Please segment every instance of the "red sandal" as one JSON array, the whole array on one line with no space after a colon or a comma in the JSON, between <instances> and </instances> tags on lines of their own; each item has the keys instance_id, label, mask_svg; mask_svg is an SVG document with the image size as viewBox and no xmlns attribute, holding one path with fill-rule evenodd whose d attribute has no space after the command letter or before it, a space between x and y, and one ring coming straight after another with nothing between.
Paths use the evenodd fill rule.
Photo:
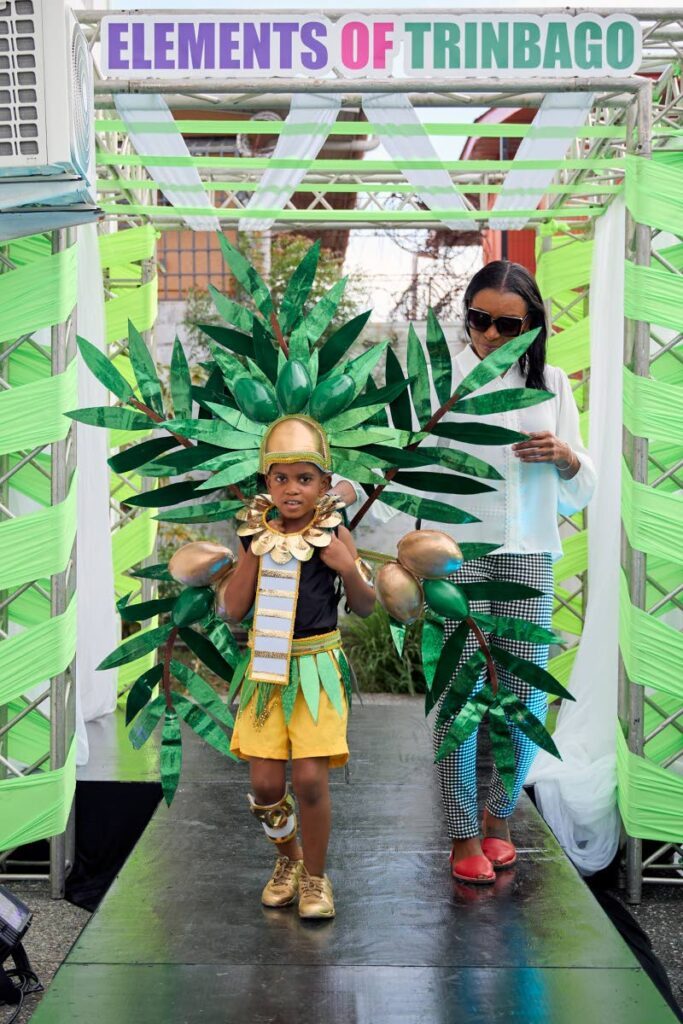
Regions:
<instances>
[{"instance_id":1,"label":"red sandal","mask_svg":"<svg viewBox=\"0 0 683 1024\"><path fill-rule=\"evenodd\" d=\"M515 864L517 857L516 848L512 842L498 838L492 837L485 837L482 842L482 848L483 852L495 870L502 870L511 867Z\"/></svg>"},{"instance_id":2,"label":"red sandal","mask_svg":"<svg viewBox=\"0 0 683 1024\"><path fill-rule=\"evenodd\" d=\"M456 880L473 884L482 885L492 884L495 880L495 872L489 859L484 855L474 855L455 862L451 850L450 858L452 875Z\"/></svg>"}]
</instances>

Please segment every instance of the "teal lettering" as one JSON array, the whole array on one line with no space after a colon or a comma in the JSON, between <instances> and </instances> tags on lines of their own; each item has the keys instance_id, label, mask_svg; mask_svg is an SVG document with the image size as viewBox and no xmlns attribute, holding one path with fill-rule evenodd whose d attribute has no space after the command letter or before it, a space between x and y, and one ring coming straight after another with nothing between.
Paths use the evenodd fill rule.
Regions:
<instances>
[{"instance_id":1,"label":"teal lettering","mask_svg":"<svg viewBox=\"0 0 683 1024\"><path fill-rule=\"evenodd\" d=\"M575 60L576 66L583 70L597 69L601 67L602 35L600 26L591 22L582 22L576 28L574 40ZM588 46L590 40L593 44Z\"/></svg>"},{"instance_id":2,"label":"teal lettering","mask_svg":"<svg viewBox=\"0 0 683 1024\"><path fill-rule=\"evenodd\" d=\"M543 64L543 68L560 69L570 69L572 65L571 53L566 23L550 22L547 27L547 31Z\"/></svg>"},{"instance_id":3,"label":"teal lettering","mask_svg":"<svg viewBox=\"0 0 683 1024\"><path fill-rule=\"evenodd\" d=\"M478 23L474 22L466 22L465 27L465 37L464 54L465 58L464 65L467 68L476 68L478 65L477 55L478 37Z\"/></svg>"},{"instance_id":4,"label":"teal lettering","mask_svg":"<svg viewBox=\"0 0 683 1024\"><path fill-rule=\"evenodd\" d=\"M530 22L516 22L513 26L513 65L515 69L535 69L541 67L540 29L537 24Z\"/></svg>"},{"instance_id":5,"label":"teal lettering","mask_svg":"<svg viewBox=\"0 0 683 1024\"><path fill-rule=\"evenodd\" d=\"M635 48L634 30L629 22L614 22L608 26L606 34L606 61L609 67L615 70L622 70L630 66L634 62Z\"/></svg>"},{"instance_id":6,"label":"teal lettering","mask_svg":"<svg viewBox=\"0 0 683 1024\"><path fill-rule=\"evenodd\" d=\"M509 68L509 23L501 23L483 22L481 26L481 68Z\"/></svg>"},{"instance_id":7,"label":"teal lettering","mask_svg":"<svg viewBox=\"0 0 683 1024\"><path fill-rule=\"evenodd\" d=\"M434 27L434 69L449 69L460 68L460 54L459 50L460 30L456 23L435 22Z\"/></svg>"},{"instance_id":8,"label":"teal lettering","mask_svg":"<svg viewBox=\"0 0 683 1024\"><path fill-rule=\"evenodd\" d=\"M410 50L409 69L414 70L423 70L425 65L424 50L424 41L426 33L430 30L430 24L426 22L417 22L415 23L405 23L405 30L410 34Z\"/></svg>"}]
</instances>

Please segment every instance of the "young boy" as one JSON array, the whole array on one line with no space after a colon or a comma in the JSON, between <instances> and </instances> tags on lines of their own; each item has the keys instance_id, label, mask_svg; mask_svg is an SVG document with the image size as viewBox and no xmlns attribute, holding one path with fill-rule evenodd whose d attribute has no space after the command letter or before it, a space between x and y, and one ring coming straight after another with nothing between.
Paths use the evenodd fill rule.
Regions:
<instances>
[{"instance_id":1,"label":"young boy","mask_svg":"<svg viewBox=\"0 0 683 1024\"><path fill-rule=\"evenodd\" d=\"M231 749L250 763L251 809L279 850L275 868L262 893L262 902L268 907L286 907L298 899L299 915L304 918L331 918L335 914L332 886L324 871L331 817L328 777L330 767L340 767L348 761L347 730L349 673L336 624L340 579L351 610L364 617L370 614L376 601L369 575L338 512L339 500L325 495L331 485L329 444L321 425L305 416L286 416L269 426L261 444L260 467L269 492L252 500L238 516L243 547L234 570L218 588L219 611L230 621L241 621L254 605L254 622L250 635L251 659L245 675ZM295 803L286 786L286 764L291 755L293 789L300 805L301 843L297 838Z\"/></svg>"}]
</instances>

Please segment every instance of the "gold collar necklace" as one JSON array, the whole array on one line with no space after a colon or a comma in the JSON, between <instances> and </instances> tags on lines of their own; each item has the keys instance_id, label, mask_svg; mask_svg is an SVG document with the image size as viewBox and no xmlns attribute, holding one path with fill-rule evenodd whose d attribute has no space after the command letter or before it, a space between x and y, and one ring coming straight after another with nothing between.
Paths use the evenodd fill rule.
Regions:
<instances>
[{"instance_id":1,"label":"gold collar necklace","mask_svg":"<svg viewBox=\"0 0 683 1024\"><path fill-rule=\"evenodd\" d=\"M270 552L273 561L279 564L285 564L293 557L302 562L312 558L315 548L328 546L333 536L333 529L342 523L340 509L344 507L344 502L336 496L325 495L317 502L312 519L302 530L291 533L283 533L275 529L268 521L268 515L275 507L270 494L260 494L249 500L235 516L241 523L237 530L238 536L252 536L251 550L258 557Z\"/></svg>"}]
</instances>

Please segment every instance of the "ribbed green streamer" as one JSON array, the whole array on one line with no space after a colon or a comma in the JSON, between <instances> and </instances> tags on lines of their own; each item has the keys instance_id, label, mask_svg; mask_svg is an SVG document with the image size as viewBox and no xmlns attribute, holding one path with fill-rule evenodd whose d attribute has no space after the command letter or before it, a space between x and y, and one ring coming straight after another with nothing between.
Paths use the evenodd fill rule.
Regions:
<instances>
[{"instance_id":1,"label":"ribbed green streamer","mask_svg":"<svg viewBox=\"0 0 683 1024\"><path fill-rule=\"evenodd\" d=\"M74 359L64 373L49 377L0 393L0 455L23 450L31 450L39 446L62 440L66 435L72 423L62 414L76 407L78 403L77 384L77 363Z\"/></svg>"},{"instance_id":2,"label":"ribbed green streamer","mask_svg":"<svg viewBox=\"0 0 683 1024\"><path fill-rule=\"evenodd\" d=\"M8 749L8 756L13 759L29 765L34 764L50 750L50 720L40 712L39 708L30 712L19 722L14 725L7 735ZM12 719L26 707L27 699L18 699L8 704L8 719Z\"/></svg>"},{"instance_id":3,"label":"ribbed green streamer","mask_svg":"<svg viewBox=\"0 0 683 1024\"><path fill-rule=\"evenodd\" d=\"M634 156L626 156L625 197L627 208L637 222L683 236L683 169L660 165L657 160Z\"/></svg>"},{"instance_id":4,"label":"ribbed green streamer","mask_svg":"<svg viewBox=\"0 0 683 1024\"><path fill-rule=\"evenodd\" d=\"M144 332L152 327L156 319L158 307L158 280L155 275L150 281L137 287L124 290L115 298L111 299L105 303L106 336L106 344L111 344L127 336L128 326L128 320L132 321L140 332Z\"/></svg>"},{"instance_id":5,"label":"ribbed green streamer","mask_svg":"<svg viewBox=\"0 0 683 1024\"><path fill-rule=\"evenodd\" d=\"M271 208L227 209L212 209L211 214L220 220L259 219L271 219L314 222L318 221L361 222L432 222L450 216L461 220L484 221L490 218L491 210L464 210L460 208L435 212L428 210L384 210L292 209ZM198 216L206 216L206 208L189 206L165 206L106 203L102 202L102 207L107 213L135 216L153 216L159 218L172 218ZM496 216L526 220L542 220L559 216L573 216L582 218L601 215L607 207L601 205L586 205L578 207L556 207L552 209L496 210Z\"/></svg>"},{"instance_id":6,"label":"ribbed green streamer","mask_svg":"<svg viewBox=\"0 0 683 1024\"><path fill-rule=\"evenodd\" d=\"M547 352L548 363L561 367L569 376L590 366L590 318L586 316L571 326L551 336L548 341Z\"/></svg>"},{"instance_id":7,"label":"ribbed green streamer","mask_svg":"<svg viewBox=\"0 0 683 1024\"><path fill-rule=\"evenodd\" d=\"M23 632L5 639L0 644L0 706L18 697L27 689L34 684L58 675L66 669L74 656L76 641L76 600L74 596L65 612ZM0 786L0 795L3 791L4 781Z\"/></svg>"},{"instance_id":8,"label":"ribbed green streamer","mask_svg":"<svg viewBox=\"0 0 683 1024\"><path fill-rule=\"evenodd\" d=\"M24 778L10 778L3 780L1 787L2 799L2 818L0 822L0 850L12 849L36 840L60 834L65 830L75 791L75 767L76 741L74 737L64 765L57 770L36 772Z\"/></svg>"},{"instance_id":9,"label":"ribbed green streamer","mask_svg":"<svg viewBox=\"0 0 683 1024\"><path fill-rule=\"evenodd\" d=\"M563 555L554 565L554 578L558 581L562 581L578 575L587 569L588 559L588 534L585 530L574 534L563 540Z\"/></svg>"},{"instance_id":10,"label":"ribbed green streamer","mask_svg":"<svg viewBox=\"0 0 683 1024\"><path fill-rule=\"evenodd\" d=\"M0 342L13 340L21 336L66 320L76 304L77 278L77 246L74 245L60 253L47 255L35 262L0 275Z\"/></svg>"},{"instance_id":11,"label":"ribbed green streamer","mask_svg":"<svg viewBox=\"0 0 683 1024\"><path fill-rule=\"evenodd\" d=\"M675 275L663 268L637 266L627 260L625 272L625 315L631 318L643 320L678 331L683 328L683 276Z\"/></svg>"},{"instance_id":12,"label":"ribbed green streamer","mask_svg":"<svg viewBox=\"0 0 683 1024\"><path fill-rule=\"evenodd\" d=\"M683 563L683 496L661 493L643 484L635 483L624 461L622 465L622 518L631 546L643 553L657 555L671 562Z\"/></svg>"},{"instance_id":13,"label":"ribbed green streamer","mask_svg":"<svg viewBox=\"0 0 683 1024\"><path fill-rule=\"evenodd\" d=\"M543 253L537 271L537 278L541 294L545 297L557 297L558 293L568 290L583 287L590 282L593 250L593 243L589 241L577 240L558 244L557 248Z\"/></svg>"},{"instance_id":14,"label":"ribbed green streamer","mask_svg":"<svg viewBox=\"0 0 683 1024\"><path fill-rule=\"evenodd\" d=\"M639 757L628 750L621 728L617 725L617 750L618 806L628 836L660 840L664 842L680 842L683 831L683 777L659 767L644 757Z\"/></svg>"},{"instance_id":15,"label":"ribbed green streamer","mask_svg":"<svg viewBox=\"0 0 683 1024\"><path fill-rule=\"evenodd\" d=\"M144 225L136 228L121 230L107 234L101 234L98 238L101 266L108 267L149 259L154 255L157 233L152 225Z\"/></svg>"},{"instance_id":16,"label":"ribbed green streamer","mask_svg":"<svg viewBox=\"0 0 683 1024\"><path fill-rule=\"evenodd\" d=\"M129 591L138 585L135 581L128 577L120 578L124 573L139 561L147 557L153 549L158 523L150 517L156 514L154 510L146 510L117 530L112 539L113 562L118 593L120 584L124 585L124 593Z\"/></svg>"},{"instance_id":17,"label":"ribbed green streamer","mask_svg":"<svg viewBox=\"0 0 683 1024\"><path fill-rule=\"evenodd\" d=\"M683 634L643 610L633 606L629 598L627 581L622 573L620 584L620 627L620 648L629 678L632 682L657 689L683 700Z\"/></svg>"},{"instance_id":18,"label":"ribbed green streamer","mask_svg":"<svg viewBox=\"0 0 683 1024\"><path fill-rule=\"evenodd\" d=\"M13 589L24 583L51 576L64 570L68 561L76 531L76 473L74 473L68 495L64 501L43 510L3 521L0 525L0 589Z\"/></svg>"},{"instance_id":19,"label":"ribbed green streamer","mask_svg":"<svg viewBox=\"0 0 683 1024\"><path fill-rule=\"evenodd\" d=\"M564 651L550 660L548 664L548 669L555 677L559 682L566 686L568 684L572 669L578 650L578 644Z\"/></svg>"},{"instance_id":20,"label":"ribbed green streamer","mask_svg":"<svg viewBox=\"0 0 683 1024\"><path fill-rule=\"evenodd\" d=\"M637 376L625 367L624 372L623 404L624 424L632 434L652 440L659 440L669 443L683 445L683 387L662 383L653 379Z\"/></svg>"}]
</instances>

